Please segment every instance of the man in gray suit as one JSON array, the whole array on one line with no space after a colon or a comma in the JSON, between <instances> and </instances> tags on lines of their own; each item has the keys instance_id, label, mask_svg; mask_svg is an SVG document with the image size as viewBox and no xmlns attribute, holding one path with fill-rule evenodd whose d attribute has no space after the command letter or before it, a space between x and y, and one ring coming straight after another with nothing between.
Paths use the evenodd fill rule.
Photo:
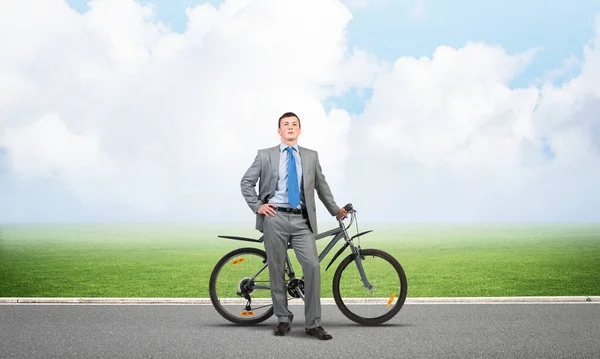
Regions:
<instances>
[{"instance_id":1,"label":"man in gray suit","mask_svg":"<svg viewBox=\"0 0 600 359\"><path fill-rule=\"evenodd\" d=\"M263 233L265 250L267 254L274 312L278 319L278 324L274 331L274 335L287 335L294 316L288 309L284 272L285 257L289 241L303 270L305 297L305 332L322 340L333 338L323 329L321 321L320 290L320 267L314 235L318 234L314 190L331 215L341 219L347 218L346 210L337 205L322 172L317 152L297 145L301 129L300 119L293 113L289 112L280 116L278 124L278 133L282 141L278 146L259 150L254 161L241 180L241 190L244 198L251 209L256 215L256 229ZM259 190L258 195L254 187L259 180Z\"/></svg>"}]
</instances>

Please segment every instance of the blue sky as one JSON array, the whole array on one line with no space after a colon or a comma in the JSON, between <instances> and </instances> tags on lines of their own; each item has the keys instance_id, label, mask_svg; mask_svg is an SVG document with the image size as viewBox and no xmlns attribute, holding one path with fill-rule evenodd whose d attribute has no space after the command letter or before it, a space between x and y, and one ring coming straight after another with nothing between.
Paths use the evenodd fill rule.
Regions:
<instances>
[{"instance_id":1,"label":"blue sky","mask_svg":"<svg viewBox=\"0 0 600 359\"><path fill-rule=\"evenodd\" d=\"M301 143L318 150L340 203L351 201L366 209L366 220L405 221L600 221L600 177L600 78L600 45L592 46L587 59L583 55L584 46L600 41L600 2L591 0L553 1L346 0L352 19L339 7L328 8L316 0L297 1L295 13L273 0L247 0L250 9L245 30L238 32L235 16L223 10L216 25L208 12L192 20L196 31L179 37L158 34L153 24L140 21L139 10L126 8L123 1L95 0L101 8L86 18L73 15L67 5L82 14L88 11L87 0L45 2L44 17L20 2L0 3L8 36L0 34L0 47L5 55L0 65L0 101L0 222L177 221L252 219L238 191L239 177L253 158L255 149L279 140L272 131L273 116L287 106L303 114L307 128ZM158 19L182 35L188 22L185 10L205 2L189 0L139 0L140 5L154 4ZM512 71L516 56L536 48L532 62L521 72ZM322 98L321 81L345 89L339 97ZM298 18L300 28L293 29L273 19L279 15ZM354 47L369 53L369 61L355 60ZM450 46L457 51L435 53L440 46ZM297 39L290 48L278 37ZM423 58L428 61L396 61L401 58ZM279 79L299 83L295 90ZM339 50L348 54L338 63ZM225 62L214 54L228 54ZM508 86L500 80L510 75ZM480 41L487 46L466 45ZM209 1L218 8L222 1ZM284 50L290 57L277 57ZM265 15L263 9L278 9ZM218 182L221 192L211 188Z\"/></svg>"},{"instance_id":2,"label":"blue sky","mask_svg":"<svg viewBox=\"0 0 600 359\"><path fill-rule=\"evenodd\" d=\"M444 0L424 1L424 18L411 17L410 11L414 3L410 1L391 1L373 1L372 5L354 10L352 19L348 26L348 39L350 47L357 46L391 62L402 56L431 56L437 46L443 45L461 47L470 41L482 41L492 45L502 46L508 53L523 52L531 48L541 48L530 68L515 82L515 86L525 86L551 69L560 67L565 59L573 55L580 57L582 48L592 37L594 16L600 11L600 2L592 0L574 0L570 1L554 0L494 0L484 1L462 0ZM222 1L168 0L140 0L140 4L152 4L156 6L158 19L169 25L174 31L184 32L187 20L184 9L208 2L217 8ZM67 0L71 7L81 12L88 11L87 0Z\"/></svg>"},{"instance_id":3,"label":"blue sky","mask_svg":"<svg viewBox=\"0 0 600 359\"><path fill-rule=\"evenodd\" d=\"M592 0L553 1L535 0L494 0L484 1L462 0L423 0L424 15L420 18L410 15L415 2L407 1L376 0L364 7L353 8L353 17L347 29L349 47L356 46L376 55L379 59L392 62L403 56L418 57L425 56L430 57L438 46L445 45L459 48L471 41L479 41L503 47L508 53L521 53L533 48L539 48L533 62L510 84L515 87L524 87L534 84L551 70L560 68L570 56L582 57L582 47L593 37L593 22L595 14L600 12L600 2ZM208 2L217 8L222 1L168 0L142 0L138 3L155 5L157 19L169 25L173 31L185 32L187 18L184 9ZM341 106L354 114L360 113L372 92L367 91L349 91L344 97L327 100L326 105ZM87 0L67 0L71 6L81 12L88 11ZM555 84L567 80L578 73L576 68L554 80Z\"/></svg>"},{"instance_id":4,"label":"blue sky","mask_svg":"<svg viewBox=\"0 0 600 359\"><path fill-rule=\"evenodd\" d=\"M402 56L430 56L438 45L446 45L460 48L468 41L482 41L488 44L502 46L508 53L523 52L531 48L542 47L531 67L513 85L518 86L526 86L549 69L560 67L563 61L571 55L581 56L581 48L593 35L593 21L595 14L600 11L600 2L589 0L559 1L529 0L522 1L504 0L474 1L470 0L442 1L425 1L425 16L421 19L412 18L407 12L406 6L379 5L359 12L349 26L349 35L350 41L390 61Z\"/></svg>"}]
</instances>

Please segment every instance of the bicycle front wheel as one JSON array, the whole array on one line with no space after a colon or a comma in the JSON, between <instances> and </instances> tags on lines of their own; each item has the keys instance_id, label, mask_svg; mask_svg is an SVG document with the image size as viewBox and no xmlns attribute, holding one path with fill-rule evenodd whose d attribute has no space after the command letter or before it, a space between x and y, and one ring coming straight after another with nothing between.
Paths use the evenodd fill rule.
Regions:
<instances>
[{"instance_id":1,"label":"bicycle front wheel","mask_svg":"<svg viewBox=\"0 0 600 359\"><path fill-rule=\"evenodd\" d=\"M266 253L262 250L254 248L241 248L233 251L221 258L212 271L209 284L209 289L211 301L216 310L226 319L236 324L247 325L260 323L273 315L273 309L269 286L269 274L266 262Z\"/></svg>"},{"instance_id":2,"label":"bicycle front wheel","mask_svg":"<svg viewBox=\"0 0 600 359\"><path fill-rule=\"evenodd\" d=\"M407 293L407 282L405 273L399 262L391 255L383 251L375 249L362 249L360 253L360 260L358 264L355 255L351 254L342 261L335 272L333 280L333 296L337 306L346 317L357 323L365 325L375 325L383 323L394 317L401 309L405 301ZM358 267L362 266L369 287L366 287L361 277Z\"/></svg>"}]
</instances>

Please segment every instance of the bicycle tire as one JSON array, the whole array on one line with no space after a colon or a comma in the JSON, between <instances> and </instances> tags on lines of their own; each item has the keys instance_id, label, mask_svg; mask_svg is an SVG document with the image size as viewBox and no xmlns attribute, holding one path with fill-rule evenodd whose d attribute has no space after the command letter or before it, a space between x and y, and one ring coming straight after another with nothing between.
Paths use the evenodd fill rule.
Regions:
<instances>
[{"instance_id":1,"label":"bicycle tire","mask_svg":"<svg viewBox=\"0 0 600 359\"><path fill-rule=\"evenodd\" d=\"M260 323L272 316L274 312L272 306L263 314L257 317L249 319L244 319L233 316L228 311L224 309L219 299L216 288L218 276L222 268L229 260L231 258L245 253L258 255L266 261L266 251L249 247L247 248L240 248L232 251L224 255L216 264L212 271L209 283L209 292L211 301L214 307L221 316L233 323L243 325L252 325Z\"/></svg>"},{"instance_id":2,"label":"bicycle tire","mask_svg":"<svg viewBox=\"0 0 600 359\"><path fill-rule=\"evenodd\" d=\"M369 318L358 315L350 310L346 305L340 295L340 281L343 271L347 268L350 263L354 263L355 259L354 254L350 254L341 262L336 271L333 278L332 290L334 299L336 304L342 313L349 319L357 323L364 325L377 325L388 321L398 314L406 299L407 291L407 282L405 273L399 262L391 255L383 251L375 249L360 249L361 256L376 256L385 260L392 265L399 277L400 281L400 294L396 303L392 309L383 315L373 318Z\"/></svg>"}]
</instances>

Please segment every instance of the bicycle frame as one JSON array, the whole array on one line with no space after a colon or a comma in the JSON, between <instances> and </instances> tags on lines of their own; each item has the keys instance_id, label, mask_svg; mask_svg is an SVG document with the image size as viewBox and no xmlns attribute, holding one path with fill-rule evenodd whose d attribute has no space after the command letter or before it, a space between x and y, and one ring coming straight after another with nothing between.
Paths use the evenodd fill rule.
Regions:
<instances>
[{"instance_id":1,"label":"bicycle frame","mask_svg":"<svg viewBox=\"0 0 600 359\"><path fill-rule=\"evenodd\" d=\"M343 246L334 256L326 268L327 271L333 263L342 253L348 246L355 257L355 262L364 286L372 291L372 286L366 277L362 264L360 253L360 246L355 246L352 240L373 231L371 230L362 232L350 237L347 230L355 220L356 210L349 211L350 217L350 221L346 227L341 219L337 219L339 227L320 233L315 236L315 240L319 240L330 236L334 236L331 240L318 256L320 263L327 256L340 239L344 238L346 243ZM263 235L258 239L246 238L246 237L218 235L218 237L222 238L261 243L265 240ZM289 256L286 251L286 273L290 279L296 278L293 267ZM250 279L253 281L268 265L266 262ZM256 286L253 288L270 289L270 287L264 286ZM293 246L288 245L288 250Z\"/></svg>"}]
</instances>

